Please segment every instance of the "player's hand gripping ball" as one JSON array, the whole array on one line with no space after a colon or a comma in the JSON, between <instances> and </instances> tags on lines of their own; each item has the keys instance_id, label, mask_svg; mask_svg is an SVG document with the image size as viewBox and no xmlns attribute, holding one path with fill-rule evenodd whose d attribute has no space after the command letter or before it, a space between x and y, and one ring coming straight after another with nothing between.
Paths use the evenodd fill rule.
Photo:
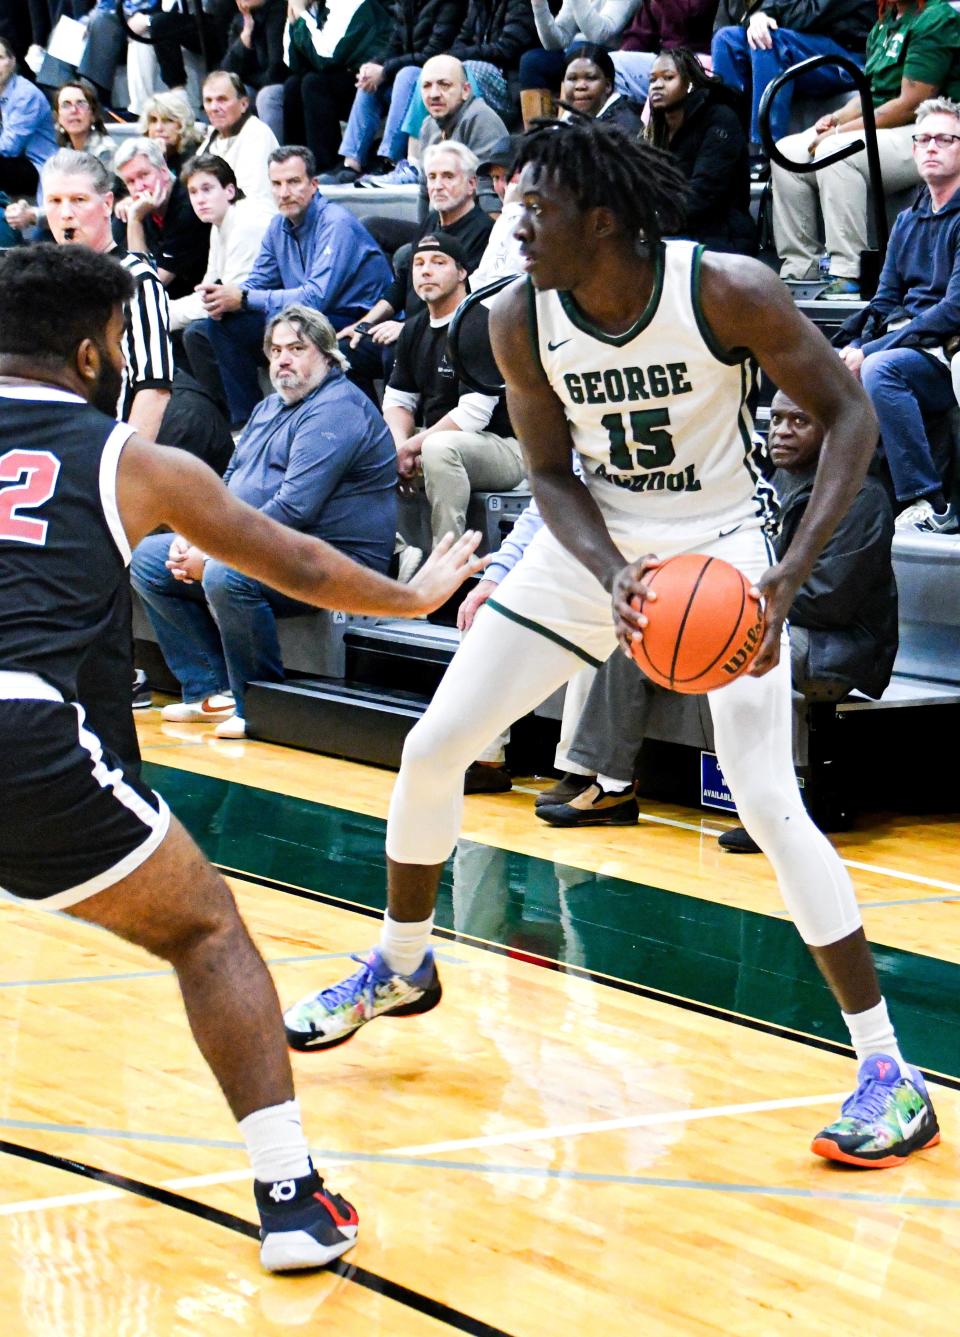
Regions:
<instances>
[{"instance_id":1,"label":"player's hand gripping ball","mask_svg":"<svg viewBox=\"0 0 960 1337\"><path fill-rule=\"evenodd\" d=\"M752 583L731 563L701 554L684 554L668 559L645 576L643 583L657 594L656 600L632 599L632 605L649 619L640 640L630 644L636 663L653 682L680 693L698 694L718 689L740 676L751 664L761 644L764 628L763 611L760 601L748 595Z\"/></svg>"}]
</instances>

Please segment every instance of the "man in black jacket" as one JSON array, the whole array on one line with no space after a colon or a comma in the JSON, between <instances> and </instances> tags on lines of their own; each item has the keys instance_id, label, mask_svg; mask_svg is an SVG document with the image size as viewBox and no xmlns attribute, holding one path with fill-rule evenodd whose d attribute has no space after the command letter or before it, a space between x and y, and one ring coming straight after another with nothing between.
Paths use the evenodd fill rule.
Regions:
<instances>
[{"instance_id":1,"label":"man in black jacket","mask_svg":"<svg viewBox=\"0 0 960 1337\"><path fill-rule=\"evenodd\" d=\"M755 160L762 160L758 116L759 103L766 86L788 68L813 55L826 54L846 56L862 67L867 33L877 17L874 0L764 0L754 8L747 4L748 22L716 29L712 44L713 71L729 86L752 94L751 152ZM852 87L850 77L835 66L825 66L783 87L771 108L770 129L775 142L789 133L791 95L798 91L809 97L828 97Z\"/></svg>"},{"instance_id":2,"label":"man in black jacket","mask_svg":"<svg viewBox=\"0 0 960 1337\"><path fill-rule=\"evenodd\" d=\"M519 104L519 93L516 76L521 56L527 51L540 45L532 9L528 0L468 0L466 16L454 43L446 53L466 63L472 81L486 103L510 124L516 121Z\"/></svg>"}]
</instances>

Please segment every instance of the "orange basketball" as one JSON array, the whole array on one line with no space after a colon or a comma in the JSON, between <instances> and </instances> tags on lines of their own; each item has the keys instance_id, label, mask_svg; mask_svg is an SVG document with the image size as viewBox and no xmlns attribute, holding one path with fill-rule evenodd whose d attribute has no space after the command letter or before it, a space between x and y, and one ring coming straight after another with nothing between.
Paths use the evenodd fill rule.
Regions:
<instances>
[{"instance_id":1,"label":"orange basketball","mask_svg":"<svg viewBox=\"0 0 960 1337\"><path fill-rule=\"evenodd\" d=\"M763 633L763 614L760 602L749 597L750 582L736 567L721 559L699 554L684 554L668 559L645 577L645 584L657 593L657 600L634 599L634 606L649 619L641 640L631 647L639 668L655 683L681 693L699 694L713 690L733 681L750 665L760 646Z\"/></svg>"}]
</instances>

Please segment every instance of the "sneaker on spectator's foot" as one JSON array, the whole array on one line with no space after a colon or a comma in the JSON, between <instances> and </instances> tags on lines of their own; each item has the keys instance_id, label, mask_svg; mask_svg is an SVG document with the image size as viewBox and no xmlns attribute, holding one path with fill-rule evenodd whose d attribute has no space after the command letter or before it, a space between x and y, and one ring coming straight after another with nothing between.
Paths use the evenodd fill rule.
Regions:
<instances>
[{"instance_id":1,"label":"sneaker on spectator's foot","mask_svg":"<svg viewBox=\"0 0 960 1337\"><path fill-rule=\"evenodd\" d=\"M242 739L246 737L246 727L244 719L235 713L215 725L214 734L217 738L233 739Z\"/></svg>"},{"instance_id":2,"label":"sneaker on spectator's foot","mask_svg":"<svg viewBox=\"0 0 960 1337\"><path fill-rule=\"evenodd\" d=\"M317 179L320 185L348 185L356 182L361 174L360 170L342 166L322 174Z\"/></svg>"},{"instance_id":3,"label":"sneaker on spectator's foot","mask_svg":"<svg viewBox=\"0 0 960 1337\"><path fill-rule=\"evenodd\" d=\"M395 975L383 958L379 948L374 948L367 958L353 957L361 963L361 969L341 983L307 996L286 1011L284 1017L288 1044L295 1050L311 1050L335 1046L348 1040L362 1026L379 1015L405 1016L425 1013L440 1004L442 991L432 951L428 949L418 970L408 976Z\"/></svg>"},{"instance_id":4,"label":"sneaker on spectator's foot","mask_svg":"<svg viewBox=\"0 0 960 1337\"><path fill-rule=\"evenodd\" d=\"M829 280L825 287L817 294L817 300L835 301L850 300L860 300L860 288L856 280L828 275Z\"/></svg>"},{"instance_id":5,"label":"sneaker on spectator's foot","mask_svg":"<svg viewBox=\"0 0 960 1337\"><path fill-rule=\"evenodd\" d=\"M132 708L135 710L148 708L152 706L152 694L148 683L147 674L142 669L134 669L132 685Z\"/></svg>"},{"instance_id":6,"label":"sneaker on spectator's foot","mask_svg":"<svg viewBox=\"0 0 960 1337\"><path fill-rule=\"evenodd\" d=\"M420 178L419 170L414 163L407 159L402 159L394 166L392 170L379 175L369 173L359 178L355 183L358 188L386 188L404 185L419 184Z\"/></svg>"},{"instance_id":7,"label":"sneaker on spectator's foot","mask_svg":"<svg viewBox=\"0 0 960 1337\"><path fill-rule=\"evenodd\" d=\"M912 530L924 533L956 534L960 528L956 515L951 507L943 512L935 511L931 502L924 498L913 503L897 515L894 526L897 531Z\"/></svg>"},{"instance_id":8,"label":"sneaker on spectator's foot","mask_svg":"<svg viewBox=\"0 0 960 1337\"><path fill-rule=\"evenodd\" d=\"M605 792L595 781L566 804L542 805L535 809L535 816L553 826L572 827L610 825L635 825L639 819L639 807L633 786L621 791Z\"/></svg>"},{"instance_id":9,"label":"sneaker on spectator's foot","mask_svg":"<svg viewBox=\"0 0 960 1337\"><path fill-rule=\"evenodd\" d=\"M940 1143L940 1130L922 1075L911 1066L903 1073L895 1059L882 1055L872 1055L859 1068L857 1089L842 1105L840 1117L821 1131L813 1141L811 1151L826 1158L865 1168L886 1168L901 1164L911 1152Z\"/></svg>"},{"instance_id":10,"label":"sneaker on spectator's foot","mask_svg":"<svg viewBox=\"0 0 960 1337\"><path fill-rule=\"evenodd\" d=\"M218 723L227 719L235 714L235 702L231 692L215 694L196 702L172 703L163 707L161 711L161 718L169 722L186 723Z\"/></svg>"},{"instance_id":11,"label":"sneaker on spectator's foot","mask_svg":"<svg viewBox=\"0 0 960 1337\"><path fill-rule=\"evenodd\" d=\"M510 773L503 764L486 763L475 761L467 768L464 778L464 794L488 794L509 792L512 788L512 779Z\"/></svg>"},{"instance_id":12,"label":"sneaker on spectator's foot","mask_svg":"<svg viewBox=\"0 0 960 1337\"><path fill-rule=\"evenodd\" d=\"M718 838L718 844L720 848L728 852L748 854L760 853L760 847L749 835L744 828L738 826L722 833Z\"/></svg>"},{"instance_id":13,"label":"sneaker on spectator's foot","mask_svg":"<svg viewBox=\"0 0 960 1337\"><path fill-rule=\"evenodd\" d=\"M751 182L766 182L771 177L771 166L769 158L764 153L750 154L749 161L749 174Z\"/></svg>"},{"instance_id":14,"label":"sneaker on spectator's foot","mask_svg":"<svg viewBox=\"0 0 960 1337\"><path fill-rule=\"evenodd\" d=\"M545 806L553 806L566 804L575 798L596 781L596 776L587 776L566 772L558 782L537 794L535 798L535 809Z\"/></svg>"},{"instance_id":15,"label":"sneaker on spectator's foot","mask_svg":"<svg viewBox=\"0 0 960 1337\"><path fill-rule=\"evenodd\" d=\"M300 1178L266 1183L254 1181L255 1198L260 1218L260 1262L270 1272L283 1272L324 1266L354 1246L358 1230L358 1214L347 1200L325 1188L323 1180L312 1166L310 1173Z\"/></svg>"}]
</instances>

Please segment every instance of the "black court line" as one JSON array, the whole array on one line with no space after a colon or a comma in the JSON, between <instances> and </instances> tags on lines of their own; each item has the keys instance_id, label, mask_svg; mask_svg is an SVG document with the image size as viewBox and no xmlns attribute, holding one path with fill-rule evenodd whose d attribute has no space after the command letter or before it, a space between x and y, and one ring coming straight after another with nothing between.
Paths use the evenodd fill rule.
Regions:
<instances>
[{"instance_id":1,"label":"black court line","mask_svg":"<svg viewBox=\"0 0 960 1337\"><path fill-rule=\"evenodd\" d=\"M790 1029L777 1024L730 1011L718 1005L693 1000L648 986L593 972L583 967L527 952L523 952L435 925L432 930L436 936L569 975L698 1014L738 1025L748 1029L806 1045L812 1048L849 1058L855 1057L852 1046ZM378 920L382 919L383 911L328 894L303 888L256 874L217 864L219 872L274 890L339 908L345 908ZM926 1081L960 1091L960 1078L919 1068Z\"/></svg>"},{"instance_id":2,"label":"black court line","mask_svg":"<svg viewBox=\"0 0 960 1337\"><path fill-rule=\"evenodd\" d=\"M259 1242L259 1230L257 1226L228 1212L204 1204L176 1192L20 1144L0 1139L0 1151L30 1161L68 1172L157 1202L226 1228ZM511 1337L505 1331L463 1313L445 1304L354 1264L337 1259L322 1270L332 1272L373 1292L395 1301L472 1337Z\"/></svg>"}]
</instances>

